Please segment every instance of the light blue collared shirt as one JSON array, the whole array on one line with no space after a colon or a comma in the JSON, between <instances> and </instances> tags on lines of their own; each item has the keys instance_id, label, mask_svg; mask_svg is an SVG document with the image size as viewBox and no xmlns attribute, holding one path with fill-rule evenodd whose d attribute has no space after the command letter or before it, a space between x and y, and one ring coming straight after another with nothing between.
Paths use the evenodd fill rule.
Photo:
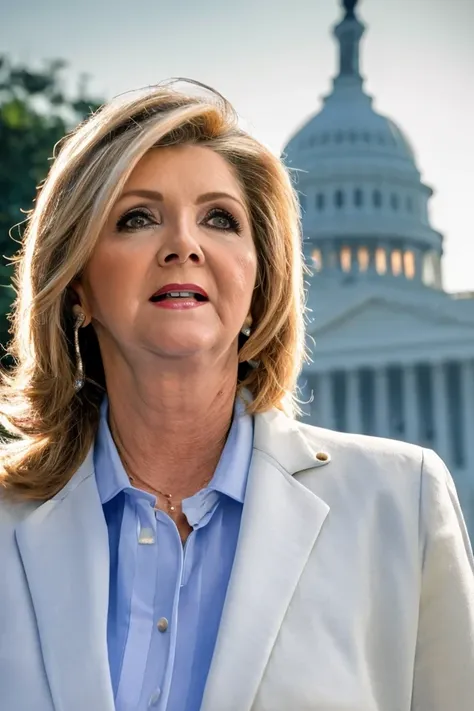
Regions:
<instances>
[{"instance_id":1,"label":"light blue collared shirt","mask_svg":"<svg viewBox=\"0 0 474 711\"><path fill-rule=\"evenodd\" d=\"M173 520L161 510L154 510L155 496L131 486L118 454L107 423L108 403L106 398L103 403L94 456L97 484L108 527L110 550L110 591L108 625L109 661L117 711L199 711L214 649L237 543L253 444L253 418L245 413L242 401L237 398L231 428L217 468L208 486L182 502L184 513L193 529L183 547L178 530Z\"/></svg>"}]
</instances>

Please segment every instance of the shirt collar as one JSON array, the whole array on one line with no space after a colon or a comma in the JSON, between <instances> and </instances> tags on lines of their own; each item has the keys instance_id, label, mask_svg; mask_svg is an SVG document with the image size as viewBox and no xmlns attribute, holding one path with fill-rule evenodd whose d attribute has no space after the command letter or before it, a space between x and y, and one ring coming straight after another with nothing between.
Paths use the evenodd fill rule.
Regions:
<instances>
[{"instance_id":1,"label":"shirt collar","mask_svg":"<svg viewBox=\"0 0 474 711\"><path fill-rule=\"evenodd\" d=\"M204 492L214 491L225 495L243 504L244 501L253 443L253 418L245 412L244 400L247 395L246 391L243 396L237 397L235 403L232 424L222 453L212 479L205 489L182 502L193 506L195 497L199 499ZM133 491L135 495L139 493L153 501L156 499L147 492L140 492L131 485L112 437L108 423L108 400L105 396L100 409L100 420L94 448L94 460L97 485L102 506L122 491Z\"/></svg>"},{"instance_id":2,"label":"shirt collar","mask_svg":"<svg viewBox=\"0 0 474 711\"><path fill-rule=\"evenodd\" d=\"M235 403L232 424L222 453L212 479L207 488L219 492L243 504L244 501L253 443L253 418L245 413L245 405L241 398L237 397Z\"/></svg>"}]
</instances>

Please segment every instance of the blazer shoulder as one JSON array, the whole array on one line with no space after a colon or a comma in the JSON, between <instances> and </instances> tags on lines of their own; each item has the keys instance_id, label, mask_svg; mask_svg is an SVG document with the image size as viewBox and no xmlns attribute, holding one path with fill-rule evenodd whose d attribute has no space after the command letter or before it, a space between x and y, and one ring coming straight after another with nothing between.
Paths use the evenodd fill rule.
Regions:
<instances>
[{"instance_id":1,"label":"blazer shoulder","mask_svg":"<svg viewBox=\"0 0 474 711\"><path fill-rule=\"evenodd\" d=\"M340 481L352 482L364 487L375 485L376 489L390 490L409 489L419 491L424 472L428 467L430 476L440 480L446 477L446 468L443 462L433 451L414 444L401 441L364 435L344 433L302 423L296 423L298 428L312 450L327 453L330 463L327 474Z\"/></svg>"},{"instance_id":2,"label":"blazer shoulder","mask_svg":"<svg viewBox=\"0 0 474 711\"><path fill-rule=\"evenodd\" d=\"M324 428L297 421L296 426L312 448L327 449L331 455L343 454L352 458L357 457L366 459L377 458L403 458L421 468L425 452L432 452L418 445L402 441L367 435L347 433Z\"/></svg>"}]
</instances>

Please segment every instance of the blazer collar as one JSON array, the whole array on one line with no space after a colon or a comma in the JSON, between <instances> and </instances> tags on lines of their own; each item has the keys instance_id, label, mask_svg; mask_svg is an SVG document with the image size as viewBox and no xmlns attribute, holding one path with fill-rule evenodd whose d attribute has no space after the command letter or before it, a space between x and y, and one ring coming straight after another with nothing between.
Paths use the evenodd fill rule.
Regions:
<instances>
[{"instance_id":1,"label":"blazer collar","mask_svg":"<svg viewBox=\"0 0 474 711\"><path fill-rule=\"evenodd\" d=\"M109 668L106 631L107 627L109 568L109 550L107 529L95 481L93 466L93 453L91 449L82 465L69 482L57 496L37 508L16 527L16 537L35 611L42 653L55 711L82 711L89 708L104 711L115 711Z\"/></svg>"},{"instance_id":2,"label":"blazer collar","mask_svg":"<svg viewBox=\"0 0 474 711\"><path fill-rule=\"evenodd\" d=\"M309 445L298 425L283 414L275 410L255 417L254 448L238 544L214 655L206 687L201 711L250 711L276 639L299 579L316 542L329 511L329 506L301 484L291 474L326 465L330 462L330 453L320 453Z\"/></svg>"}]
</instances>

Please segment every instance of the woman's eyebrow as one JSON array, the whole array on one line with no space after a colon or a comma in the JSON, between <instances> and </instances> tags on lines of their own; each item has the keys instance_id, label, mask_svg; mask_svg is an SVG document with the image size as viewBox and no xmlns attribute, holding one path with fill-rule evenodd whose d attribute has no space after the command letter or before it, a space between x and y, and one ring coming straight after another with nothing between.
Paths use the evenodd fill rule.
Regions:
<instances>
[{"instance_id":1,"label":"woman's eyebrow","mask_svg":"<svg viewBox=\"0 0 474 711\"><path fill-rule=\"evenodd\" d=\"M162 193L148 189L135 189L122 193L118 201L130 196L141 197L153 200L159 202L163 202L164 198ZM195 202L196 205L220 198L227 198L237 202L245 211L245 207L239 198L229 193L217 191L215 192L209 192L199 195Z\"/></svg>"}]
</instances>

